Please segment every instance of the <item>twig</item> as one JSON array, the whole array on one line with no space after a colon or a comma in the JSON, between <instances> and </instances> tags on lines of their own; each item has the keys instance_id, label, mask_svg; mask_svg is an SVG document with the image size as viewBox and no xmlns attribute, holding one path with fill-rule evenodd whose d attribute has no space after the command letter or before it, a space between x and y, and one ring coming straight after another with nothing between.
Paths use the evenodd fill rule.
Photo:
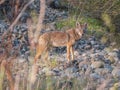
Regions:
<instances>
[{"instance_id":1,"label":"twig","mask_svg":"<svg viewBox=\"0 0 120 90\"><path fill-rule=\"evenodd\" d=\"M32 0L26 4L23 8L20 13L14 21L9 27L8 30L12 30L14 25L16 24L23 13L26 9L34 0Z\"/></svg>"}]
</instances>

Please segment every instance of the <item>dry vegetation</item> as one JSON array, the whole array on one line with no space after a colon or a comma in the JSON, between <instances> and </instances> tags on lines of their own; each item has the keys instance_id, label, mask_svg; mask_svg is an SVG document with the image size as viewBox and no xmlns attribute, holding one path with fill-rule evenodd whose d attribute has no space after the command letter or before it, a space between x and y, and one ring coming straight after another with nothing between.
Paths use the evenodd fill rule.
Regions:
<instances>
[{"instance_id":1,"label":"dry vegetation","mask_svg":"<svg viewBox=\"0 0 120 90\"><path fill-rule=\"evenodd\" d=\"M13 60L15 60L16 56L17 56L18 52L14 51L14 53L11 53L12 49L13 51L12 42L12 32L13 28L15 25L16 24L17 24L21 16L28 6L29 5L35 0L33 0L29 1L26 5L24 1L23 2L21 5L21 1L19 0L15 2L13 1L15 0L10 0L12 1L5 2L6 3L10 4L10 5L12 9L11 11L15 11L10 13L12 14L10 18L9 16L8 18L7 14L8 16L7 12L9 12L5 10L5 13L3 8L2 11L3 9L3 14L5 14L6 15L6 19L8 19L8 20L11 24L8 29L9 30L2 35L4 36L1 36L2 40L2 42L0 46L2 47L0 47L1 51L1 57L4 57L0 59L0 79L1 87L0 85L1 90L2 90L6 88L8 87L3 88L5 87L1 86L4 84L4 73L6 74L9 86L9 89L12 90L16 90L20 87L18 87L20 82L19 80L19 76L16 76L17 80L13 80L16 78L13 78L12 74L13 64L14 63ZM37 31L37 35L34 35L34 37L33 39L35 39L36 42L32 42L35 43L37 43L37 41L36 39L38 38L39 35L39 31L42 26L42 22L44 18L45 8L45 0L41 0L41 6L40 13L44 13L42 14L40 14L37 27L36 29L37 29L35 33L36 34ZM33 64L32 74L34 75L32 75L28 78L32 78L31 80L35 77L33 76L36 76L36 69L37 71L36 66L37 68L36 64L35 67ZM33 87L30 83L30 89L32 90ZM33 84L34 84L34 81L31 82L32 81L29 81ZM4 1L2 2L0 3L3 4L4 4ZM29 20L28 25L31 23ZM22 9L22 4L24 6ZM15 17L13 18L12 19L11 21L11 18L12 17ZM29 35L30 37L31 39L31 35ZM32 34L34 33L29 33ZM35 36L36 36L37 36L36 38Z\"/></svg>"}]
</instances>

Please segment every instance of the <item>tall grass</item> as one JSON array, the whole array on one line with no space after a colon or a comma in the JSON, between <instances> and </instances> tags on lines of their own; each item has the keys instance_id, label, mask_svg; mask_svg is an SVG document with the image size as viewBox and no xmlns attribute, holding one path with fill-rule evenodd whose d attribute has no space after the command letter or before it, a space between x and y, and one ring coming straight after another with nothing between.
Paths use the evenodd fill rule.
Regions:
<instances>
[{"instance_id":1,"label":"tall grass","mask_svg":"<svg viewBox=\"0 0 120 90\"><path fill-rule=\"evenodd\" d=\"M68 8L69 16L68 18L57 22L56 24L56 28L59 30L67 30L67 29L75 27L75 22L78 21L82 23L87 22L88 24L87 36L88 35L93 35L93 34L99 39L103 38L102 39L102 42L104 42L104 44L109 43L115 42L116 44L114 45L120 47L120 42L119 42L120 37L119 33L119 24L118 24L120 20L119 17L120 8L119 5L120 1L118 0L119 1L102 0L96 0L98 1L92 0L87 0L89 1L81 0L70 0L65 4L67 5L71 5Z\"/></svg>"},{"instance_id":2,"label":"tall grass","mask_svg":"<svg viewBox=\"0 0 120 90\"><path fill-rule=\"evenodd\" d=\"M68 17L68 18L57 22L56 24L56 28L59 30L66 30L71 28L75 28L76 21L78 21L79 22L83 24L83 23L87 23L88 24L87 35L92 35L93 34L97 36L95 37L99 37L98 38L102 36L106 33L106 27L103 27L102 22L103 21L100 21L94 18L88 17L79 16L77 19L78 20L76 20L76 16L72 16Z\"/></svg>"},{"instance_id":3,"label":"tall grass","mask_svg":"<svg viewBox=\"0 0 120 90\"><path fill-rule=\"evenodd\" d=\"M5 73L5 69L1 64L0 69L0 90L3 90L3 86Z\"/></svg>"}]
</instances>

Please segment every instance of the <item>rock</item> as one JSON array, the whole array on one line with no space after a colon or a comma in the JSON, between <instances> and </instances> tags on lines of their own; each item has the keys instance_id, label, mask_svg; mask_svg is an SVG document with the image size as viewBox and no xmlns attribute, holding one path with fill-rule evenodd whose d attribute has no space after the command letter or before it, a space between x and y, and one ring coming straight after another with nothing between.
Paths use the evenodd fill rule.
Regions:
<instances>
[{"instance_id":1,"label":"rock","mask_svg":"<svg viewBox=\"0 0 120 90\"><path fill-rule=\"evenodd\" d=\"M86 41L84 40L79 40L78 43L79 44L81 45L86 44Z\"/></svg>"},{"instance_id":2,"label":"rock","mask_svg":"<svg viewBox=\"0 0 120 90\"><path fill-rule=\"evenodd\" d=\"M107 54L109 55L108 58L109 60L114 63L114 62L118 62L119 60L119 56L118 52L114 51Z\"/></svg>"},{"instance_id":3,"label":"rock","mask_svg":"<svg viewBox=\"0 0 120 90\"><path fill-rule=\"evenodd\" d=\"M80 65L78 65L80 70L86 70L89 64L89 61L85 60L82 61L78 64Z\"/></svg>"},{"instance_id":4,"label":"rock","mask_svg":"<svg viewBox=\"0 0 120 90\"><path fill-rule=\"evenodd\" d=\"M64 66L62 64L59 68L60 70L64 70Z\"/></svg>"},{"instance_id":5,"label":"rock","mask_svg":"<svg viewBox=\"0 0 120 90\"><path fill-rule=\"evenodd\" d=\"M73 87L73 82L71 81L61 80L63 81L58 83L58 87L61 89L65 88L69 88L69 89Z\"/></svg>"},{"instance_id":6,"label":"rock","mask_svg":"<svg viewBox=\"0 0 120 90\"><path fill-rule=\"evenodd\" d=\"M53 52L58 53L65 53L66 51L66 47L55 47L54 49L53 47Z\"/></svg>"},{"instance_id":7,"label":"rock","mask_svg":"<svg viewBox=\"0 0 120 90\"><path fill-rule=\"evenodd\" d=\"M83 69L81 70L85 72L87 70L88 66L87 64L84 64L81 69Z\"/></svg>"},{"instance_id":8,"label":"rock","mask_svg":"<svg viewBox=\"0 0 120 90\"><path fill-rule=\"evenodd\" d=\"M115 67L112 72L112 75L116 78L120 78L120 68Z\"/></svg>"},{"instance_id":9,"label":"rock","mask_svg":"<svg viewBox=\"0 0 120 90\"><path fill-rule=\"evenodd\" d=\"M44 67L42 70L42 72L47 72L51 70L47 67Z\"/></svg>"},{"instance_id":10,"label":"rock","mask_svg":"<svg viewBox=\"0 0 120 90\"><path fill-rule=\"evenodd\" d=\"M59 1L61 0L52 0L49 5L51 8L56 9L67 9L67 6L61 4L63 3Z\"/></svg>"},{"instance_id":11,"label":"rock","mask_svg":"<svg viewBox=\"0 0 120 90\"><path fill-rule=\"evenodd\" d=\"M90 73L90 78L94 80L99 79L102 77L100 75L96 73L92 73L91 75Z\"/></svg>"},{"instance_id":12,"label":"rock","mask_svg":"<svg viewBox=\"0 0 120 90\"><path fill-rule=\"evenodd\" d=\"M115 60L113 56L108 56L108 61L109 59L110 63L113 63L111 64L115 63Z\"/></svg>"},{"instance_id":13,"label":"rock","mask_svg":"<svg viewBox=\"0 0 120 90\"><path fill-rule=\"evenodd\" d=\"M96 53L94 57L93 56L94 61L103 61L104 60L104 56L102 54L101 56L99 52L97 53Z\"/></svg>"},{"instance_id":14,"label":"rock","mask_svg":"<svg viewBox=\"0 0 120 90\"><path fill-rule=\"evenodd\" d=\"M111 86L109 90L120 90L120 83L115 83L112 88Z\"/></svg>"},{"instance_id":15,"label":"rock","mask_svg":"<svg viewBox=\"0 0 120 90\"><path fill-rule=\"evenodd\" d=\"M21 63L25 62L27 60L21 56L16 59Z\"/></svg>"},{"instance_id":16,"label":"rock","mask_svg":"<svg viewBox=\"0 0 120 90\"><path fill-rule=\"evenodd\" d=\"M25 23L26 23L27 18L31 16L29 14L25 12L25 14L24 12L20 18L20 22Z\"/></svg>"},{"instance_id":17,"label":"rock","mask_svg":"<svg viewBox=\"0 0 120 90\"><path fill-rule=\"evenodd\" d=\"M104 80L101 82L101 85L100 83L96 89L97 90L110 90L108 88L110 87L113 82L113 80L110 79Z\"/></svg>"},{"instance_id":18,"label":"rock","mask_svg":"<svg viewBox=\"0 0 120 90\"><path fill-rule=\"evenodd\" d=\"M105 36L101 38L101 42L104 44L106 44L108 42L108 38Z\"/></svg>"},{"instance_id":19,"label":"rock","mask_svg":"<svg viewBox=\"0 0 120 90\"><path fill-rule=\"evenodd\" d=\"M52 71L56 74L55 75L59 76L60 74L60 70L58 68L54 68Z\"/></svg>"},{"instance_id":20,"label":"rock","mask_svg":"<svg viewBox=\"0 0 120 90\"><path fill-rule=\"evenodd\" d=\"M110 64L108 65L112 64L110 60L108 58L104 60L105 65L106 64Z\"/></svg>"},{"instance_id":21,"label":"rock","mask_svg":"<svg viewBox=\"0 0 120 90\"><path fill-rule=\"evenodd\" d=\"M92 44L90 45L95 45L97 43L93 40L89 42Z\"/></svg>"},{"instance_id":22,"label":"rock","mask_svg":"<svg viewBox=\"0 0 120 90\"><path fill-rule=\"evenodd\" d=\"M102 74L103 69L101 68L97 68L93 71L96 71L94 72L100 75Z\"/></svg>"},{"instance_id":23,"label":"rock","mask_svg":"<svg viewBox=\"0 0 120 90\"><path fill-rule=\"evenodd\" d=\"M79 52L78 51L74 51L74 54L75 56L79 56Z\"/></svg>"},{"instance_id":24,"label":"rock","mask_svg":"<svg viewBox=\"0 0 120 90\"><path fill-rule=\"evenodd\" d=\"M46 67L47 68L43 68L42 71L43 72L44 72L46 76L50 76L55 75L57 74L55 72L50 70L50 69Z\"/></svg>"},{"instance_id":25,"label":"rock","mask_svg":"<svg viewBox=\"0 0 120 90\"><path fill-rule=\"evenodd\" d=\"M100 75L96 73L92 73L91 75L90 73L90 78L93 80L97 80L101 78L101 76Z\"/></svg>"},{"instance_id":26,"label":"rock","mask_svg":"<svg viewBox=\"0 0 120 90\"><path fill-rule=\"evenodd\" d=\"M105 64L101 61L93 61L91 65L92 68L102 68L104 65Z\"/></svg>"},{"instance_id":27,"label":"rock","mask_svg":"<svg viewBox=\"0 0 120 90\"><path fill-rule=\"evenodd\" d=\"M107 64L105 64L104 67L105 70L108 70L108 72L112 72L113 68L111 65Z\"/></svg>"},{"instance_id":28,"label":"rock","mask_svg":"<svg viewBox=\"0 0 120 90\"><path fill-rule=\"evenodd\" d=\"M85 75L88 76L92 73L93 69L90 67L89 66L85 72Z\"/></svg>"},{"instance_id":29,"label":"rock","mask_svg":"<svg viewBox=\"0 0 120 90\"><path fill-rule=\"evenodd\" d=\"M97 44L93 46L95 47L93 48L97 49L101 46L98 44Z\"/></svg>"},{"instance_id":30,"label":"rock","mask_svg":"<svg viewBox=\"0 0 120 90\"><path fill-rule=\"evenodd\" d=\"M47 76L51 76L56 75L53 71L49 71L44 74Z\"/></svg>"},{"instance_id":31,"label":"rock","mask_svg":"<svg viewBox=\"0 0 120 90\"><path fill-rule=\"evenodd\" d=\"M86 50L88 50L92 48L92 46L91 45L87 45L83 48Z\"/></svg>"},{"instance_id":32,"label":"rock","mask_svg":"<svg viewBox=\"0 0 120 90\"><path fill-rule=\"evenodd\" d=\"M71 67L69 68L68 68L65 70L67 74L68 73L74 73L79 71L79 69L75 67Z\"/></svg>"}]
</instances>

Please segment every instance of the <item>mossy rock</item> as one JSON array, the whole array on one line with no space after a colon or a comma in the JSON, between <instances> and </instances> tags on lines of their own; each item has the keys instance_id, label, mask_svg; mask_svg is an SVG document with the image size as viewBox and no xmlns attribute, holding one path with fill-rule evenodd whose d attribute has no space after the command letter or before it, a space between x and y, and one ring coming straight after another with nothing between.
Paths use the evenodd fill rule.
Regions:
<instances>
[{"instance_id":1,"label":"mossy rock","mask_svg":"<svg viewBox=\"0 0 120 90\"><path fill-rule=\"evenodd\" d=\"M113 56L108 56L108 61L109 59L111 63L115 63L115 60Z\"/></svg>"},{"instance_id":2,"label":"mossy rock","mask_svg":"<svg viewBox=\"0 0 120 90\"><path fill-rule=\"evenodd\" d=\"M106 44L108 41L108 37L107 36L103 36L101 39L101 43Z\"/></svg>"},{"instance_id":3,"label":"mossy rock","mask_svg":"<svg viewBox=\"0 0 120 90\"><path fill-rule=\"evenodd\" d=\"M104 66L104 62L100 61L93 61L91 65L93 68L102 68Z\"/></svg>"}]
</instances>

